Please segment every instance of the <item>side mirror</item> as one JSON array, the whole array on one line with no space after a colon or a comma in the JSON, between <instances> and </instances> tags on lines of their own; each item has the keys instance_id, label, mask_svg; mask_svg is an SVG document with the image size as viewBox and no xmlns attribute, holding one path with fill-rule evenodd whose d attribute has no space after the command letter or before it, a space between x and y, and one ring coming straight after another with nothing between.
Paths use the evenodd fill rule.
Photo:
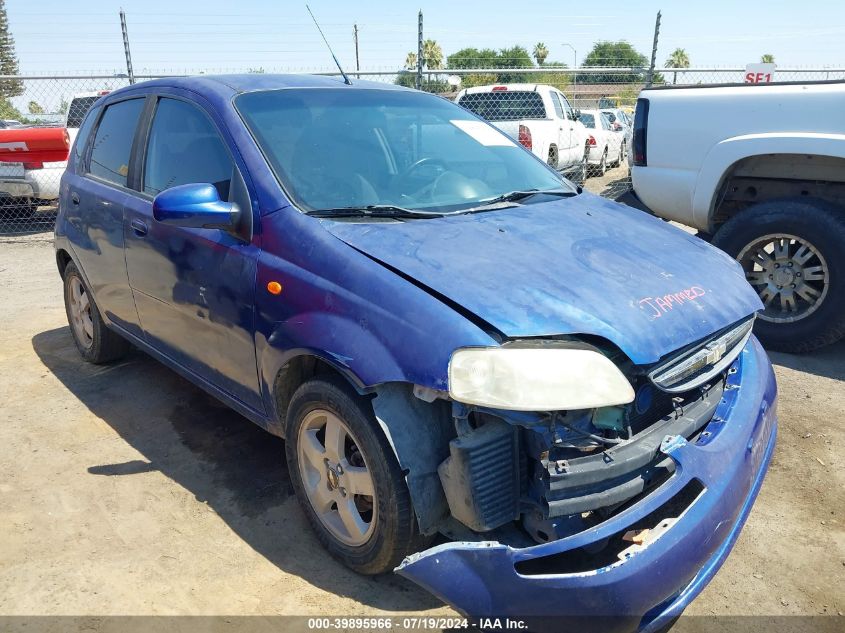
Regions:
<instances>
[{"instance_id":1,"label":"side mirror","mask_svg":"<svg viewBox=\"0 0 845 633\"><path fill-rule=\"evenodd\" d=\"M574 120L579 120L581 116L581 113L580 109L576 109L578 108L574 109L573 108L573 112Z\"/></svg>"},{"instance_id":2,"label":"side mirror","mask_svg":"<svg viewBox=\"0 0 845 633\"><path fill-rule=\"evenodd\" d=\"M193 228L215 228L231 230L239 224L240 210L237 204L220 201L217 189L212 184L186 184L167 189L156 196L153 201L153 215L156 220L165 224Z\"/></svg>"}]
</instances>

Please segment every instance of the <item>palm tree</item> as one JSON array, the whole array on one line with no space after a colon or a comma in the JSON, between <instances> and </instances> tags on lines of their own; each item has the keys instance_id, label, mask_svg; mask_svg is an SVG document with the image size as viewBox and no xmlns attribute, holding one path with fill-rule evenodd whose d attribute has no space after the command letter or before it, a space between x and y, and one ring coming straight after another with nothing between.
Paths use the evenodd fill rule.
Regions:
<instances>
[{"instance_id":1,"label":"palm tree","mask_svg":"<svg viewBox=\"0 0 845 633\"><path fill-rule=\"evenodd\" d=\"M413 52L409 52L406 57L405 64L405 68L409 70L414 70L417 66L417 54Z\"/></svg>"},{"instance_id":2,"label":"palm tree","mask_svg":"<svg viewBox=\"0 0 845 633\"><path fill-rule=\"evenodd\" d=\"M423 52L424 64L428 70L435 70L443 67L443 53L439 44L435 40L429 39L424 41L423 46Z\"/></svg>"},{"instance_id":3,"label":"palm tree","mask_svg":"<svg viewBox=\"0 0 845 633\"><path fill-rule=\"evenodd\" d=\"M761 63L775 63L775 59L773 54L763 54L761 57Z\"/></svg>"},{"instance_id":4,"label":"palm tree","mask_svg":"<svg viewBox=\"0 0 845 633\"><path fill-rule=\"evenodd\" d=\"M549 54L549 51L545 44L540 42L535 45L533 51L533 55L537 62L538 66L542 66Z\"/></svg>"},{"instance_id":5,"label":"palm tree","mask_svg":"<svg viewBox=\"0 0 845 633\"><path fill-rule=\"evenodd\" d=\"M690 61L687 52L682 48L676 48L665 62L665 67L670 68L690 68ZM673 84L676 83L677 73L673 73Z\"/></svg>"}]
</instances>

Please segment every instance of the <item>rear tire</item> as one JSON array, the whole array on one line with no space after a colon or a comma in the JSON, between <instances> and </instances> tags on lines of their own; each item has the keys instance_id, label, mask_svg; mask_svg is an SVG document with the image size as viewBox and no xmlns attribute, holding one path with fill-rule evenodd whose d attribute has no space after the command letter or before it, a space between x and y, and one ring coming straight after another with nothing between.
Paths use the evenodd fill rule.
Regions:
<instances>
[{"instance_id":1,"label":"rear tire","mask_svg":"<svg viewBox=\"0 0 845 633\"><path fill-rule=\"evenodd\" d=\"M819 200L803 199L788 199L760 203L747 208L726 222L715 234L712 243L739 260L746 272L746 277L768 307L758 318L754 331L768 349L796 353L808 352L835 342L845 336L845 213L842 209Z\"/></svg>"},{"instance_id":2,"label":"rear tire","mask_svg":"<svg viewBox=\"0 0 845 633\"><path fill-rule=\"evenodd\" d=\"M547 164L553 168L558 171L559 165L558 153L556 147L552 146L549 150L547 161Z\"/></svg>"},{"instance_id":3,"label":"rear tire","mask_svg":"<svg viewBox=\"0 0 845 633\"><path fill-rule=\"evenodd\" d=\"M599 164L594 167L594 174L599 177L603 177L607 171L607 162L608 150L606 146Z\"/></svg>"},{"instance_id":4,"label":"rear tire","mask_svg":"<svg viewBox=\"0 0 845 633\"><path fill-rule=\"evenodd\" d=\"M130 343L106 326L90 291L84 281L75 263L69 262L63 272L65 308L72 335L80 354L85 361L95 364L102 364L121 358L130 350Z\"/></svg>"},{"instance_id":5,"label":"rear tire","mask_svg":"<svg viewBox=\"0 0 845 633\"><path fill-rule=\"evenodd\" d=\"M371 575L391 571L408 555L425 547L429 539L420 536L405 479L394 454L375 418L371 405L339 377L329 375L318 377L302 384L292 396L286 420L286 454L290 478L299 501L318 539L331 555L356 572ZM364 473L370 478L364 487L351 478L353 471L358 478ZM339 435L346 438L334 443L329 439Z\"/></svg>"}]
</instances>

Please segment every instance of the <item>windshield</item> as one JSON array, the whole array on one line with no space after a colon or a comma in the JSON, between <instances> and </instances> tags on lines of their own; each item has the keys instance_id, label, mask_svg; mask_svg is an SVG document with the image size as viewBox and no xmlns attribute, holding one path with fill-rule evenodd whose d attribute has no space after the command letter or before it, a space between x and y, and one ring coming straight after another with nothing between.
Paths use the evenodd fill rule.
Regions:
<instances>
[{"instance_id":1,"label":"windshield","mask_svg":"<svg viewBox=\"0 0 845 633\"><path fill-rule=\"evenodd\" d=\"M579 119L585 127L590 128L595 128L595 120L594 115L582 112Z\"/></svg>"},{"instance_id":2,"label":"windshield","mask_svg":"<svg viewBox=\"0 0 845 633\"><path fill-rule=\"evenodd\" d=\"M573 186L525 151L510 138L449 101L436 96L411 91L344 89L286 89L245 93L237 97L234 103L287 193L301 209L308 212L352 207L391 206L441 213L471 208L515 191L536 190L576 191Z\"/></svg>"}]
</instances>

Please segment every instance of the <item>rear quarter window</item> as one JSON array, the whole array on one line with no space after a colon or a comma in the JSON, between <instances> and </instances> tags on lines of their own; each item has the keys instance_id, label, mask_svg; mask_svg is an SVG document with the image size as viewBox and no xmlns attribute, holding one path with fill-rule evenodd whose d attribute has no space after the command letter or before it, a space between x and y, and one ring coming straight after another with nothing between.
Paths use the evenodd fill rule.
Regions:
<instances>
[{"instance_id":1,"label":"rear quarter window","mask_svg":"<svg viewBox=\"0 0 845 633\"><path fill-rule=\"evenodd\" d=\"M88 116L83 120L82 125L75 139L73 149L73 156L74 166L79 170L79 163L83 156L87 141L94 124L99 114L99 109L95 109L90 111Z\"/></svg>"},{"instance_id":2,"label":"rear quarter window","mask_svg":"<svg viewBox=\"0 0 845 633\"><path fill-rule=\"evenodd\" d=\"M94 137L89 167L89 174L126 188L129 169L129 158L138 121L144 105L144 98L139 98L120 102L106 106Z\"/></svg>"},{"instance_id":3,"label":"rear quarter window","mask_svg":"<svg viewBox=\"0 0 845 633\"><path fill-rule=\"evenodd\" d=\"M529 91L494 91L490 92L465 94L457 103L477 115L489 121L508 121L528 119L542 119L548 117L540 94Z\"/></svg>"}]
</instances>

